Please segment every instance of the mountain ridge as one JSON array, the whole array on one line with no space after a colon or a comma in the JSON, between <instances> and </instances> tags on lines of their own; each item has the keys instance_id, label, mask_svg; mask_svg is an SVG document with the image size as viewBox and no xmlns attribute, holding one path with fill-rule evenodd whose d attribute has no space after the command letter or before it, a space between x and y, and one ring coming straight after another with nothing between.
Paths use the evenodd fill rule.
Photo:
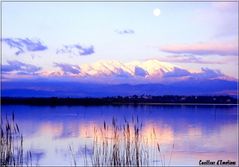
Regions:
<instances>
[{"instance_id":1,"label":"mountain ridge","mask_svg":"<svg viewBox=\"0 0 239 167\"><path fill-rule=\"evenodd\" d=\"M41 97L39 96L49 97L53 96L60 97L94 97L117 96L123 96L140 95L144 94L149 95L204 95L228 95L237 96L237 82L233 81L219 80L203 80L199 81L195 80L196 81L180 81L172 83L164 84L160 83L146 84L107 84L91 83L69 82L31 82L24 82L26 83L18 82L2 82L2 96L21 97L21 96L26 97Z\"/></svg>"},{"instance_id":2,"label":"mountain ridge","mask_svg":"<svg viewBox=\"0 0 239 167\"><path fill-rule=\"evenodd\" d=\"M207 68L201 68L201 71L195 72L173 64L160 61L156 59L151 59L143 61L135 61L124 63L114 60L103 60L93 63L88 64L76 65L60 63L56 63L56 70L49 72L43 72L39 74L39 77L45 78L50 77L55 79L60 78L63 80L76 80L88 82L95 82L106 83L104 82L121 84L122 83L150 83L171 82L185 80L192 78L197 79L217 79L232 80L236 81L236 79L226 75L222 73L218 70Z\"/></svg>"}]
</instances>

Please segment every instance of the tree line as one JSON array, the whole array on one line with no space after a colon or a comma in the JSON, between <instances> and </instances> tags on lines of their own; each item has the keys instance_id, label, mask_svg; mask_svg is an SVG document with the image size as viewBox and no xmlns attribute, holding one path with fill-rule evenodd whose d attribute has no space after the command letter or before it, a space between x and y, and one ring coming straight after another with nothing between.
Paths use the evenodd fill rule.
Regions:
<instances>
[{"instance_id":1,"label":"tree line","mask_svg":"<svg viewBox=\"0 0 239 167\"><path fill-rule=\"evenodd\" d=\"M58 97L30 97L26 98L10 97L2 97L1 99L1 103L4 104L14 104L35 105L89 105L109 105L132 104L136 104L134 105L141 104L238 104L238 99L235 98L230 96L176 96L172 95L158 96L140 95L142 96L134 95L132 96L121 96L109 97L95 98L91 97L77 98L66 97L62 98Z\"/></svg>"}]
</instances>

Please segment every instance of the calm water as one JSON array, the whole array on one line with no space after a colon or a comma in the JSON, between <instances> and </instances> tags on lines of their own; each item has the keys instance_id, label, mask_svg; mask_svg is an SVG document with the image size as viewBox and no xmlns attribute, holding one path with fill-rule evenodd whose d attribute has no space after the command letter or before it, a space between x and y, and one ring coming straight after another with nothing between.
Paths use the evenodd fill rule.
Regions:
<instances>
[{"instance_id":1,"label":"calm water","mask_svg":"<svg viewBox=\"0 0 239 167\"><path fill-rule=\"evenodd\" d=\"M34 156L34 163L41 165L73 165L72 154L69 154L69 147L71 146L77 158L77 165L83 165L83 157L85 145L87 145L88 154L91 154L91 145L94 128L101 128L105 120L110 125L113 117L117 118L118 124L121 124L125 119L129 120L138 116L139 120L143 123L142 134L146 137L151 138L153 128L156 133L156 142L160 143L162 153L165 159L166 165L169 161L169 155L172 154L170 165L198 165L199 160L229 160L237 162L237 150L238 146L237 139L237 106L140 106L136 107L132 106L116 106L86 107L80 106L69 107L65 106L61 107L15 106L2 106L2 112L3 116L7 114L15 113L16 120L24 136L24 148L31 150ZM156 156L152 156L150 160L150 164L155 165L160 164L160 158ZM154 143L155 141L149 141L149 145ZM152 155L155 155L152 149Z\"/></svg>"}]
</instances>

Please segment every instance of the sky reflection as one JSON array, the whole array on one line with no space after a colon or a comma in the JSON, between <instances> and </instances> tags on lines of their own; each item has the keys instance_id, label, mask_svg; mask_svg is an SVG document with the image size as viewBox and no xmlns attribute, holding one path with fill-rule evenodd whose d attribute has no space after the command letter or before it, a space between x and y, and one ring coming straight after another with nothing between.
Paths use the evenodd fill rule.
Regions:
<instances>
[{"instance_id":1,"label":"sky reflection","mask_svg":"<svg viewBox=\"0 0 239 167\"><path fill-rule=\"evenodd\" d=\"M95 129L102 129L105 121L109 128L112 124L112 117L116 118L119 126L123 124L125 119L129 121L138 117L139 121L143 124L141 132L144 140L148 140L148 145L151 150L150 154L155 155L155 144L160 143L160 148L167 159L174 145L171 165L178 164L198 165L199 160L213 159L234 160L235 162L238 153L236 148L238 147L236 133L237 135L237 106L220 107L212 106L146 106L132 107L128 106L116 107L105 106L99 107L44 107L22 106L2 106L2 112L3 116L15 112L16 121L21 129L24 136L24 147L34 151L38 157L39 164L44 165L70 165L73 159L69 153L69 147L71 146L78 158L76 164L83 164L83 152L86 144L89 155L91 150L92 139L95 133ZM150 161L154 165L161 163L157 156Z\"/></svg>"}]
</instances>

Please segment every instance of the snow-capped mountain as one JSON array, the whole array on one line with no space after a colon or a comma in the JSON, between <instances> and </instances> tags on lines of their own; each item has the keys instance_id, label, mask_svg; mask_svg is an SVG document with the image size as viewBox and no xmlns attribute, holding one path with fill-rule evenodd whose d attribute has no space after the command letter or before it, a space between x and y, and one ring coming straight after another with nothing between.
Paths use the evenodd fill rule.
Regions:
<instances>
[{"instance_id":1,"label":"snow-capped mountain","mask_svg":"<svg viewBox=\"0 0 239 167\"><path fill-rule=\"evenodd\" d=\"M144 94L153 95L237 95L237 85L238 81L225 75L219 71L206 68L202 68L200 72L192 72L181 67L172 64L166 63L153 59L154 60L138 61L124 63L117 61L100 61L95 63L78 65L74 64L55 63L54 71L48 72L43 72L38 74L36 79L25 79L24 82L17 80L9 80L2 83L2 96L25 97L49 97L53 96L62 97L88 97L121 96L140 95Z\"/></svg>"},{"instance_id":2,"label":"snow-capped mountain","mask_svg":"<svg viewBox=\"0 0 239 167\"><path fill-rule=\"evenodd\" d=\"M47 76L70 78L75 80L99 82L118 83L156 83L161 82L167 80L168 82L189 79L189 78L202 79L225 79L229 80L230 78L219 71L206 68L202 68L200 72L192 72L176 65L164 62L154 59L142 61L136 61L124 63L115 60L99 61L94 63L88 64L77 65L77 64L71 65L73 64L56 63L54 71L48 72L43 72L42 75Z\"/></svg>"},{"instance_id":3,"label":"snow-capped mountain","mask_svg":"<svg viewBox=\"0 0 239 167\"><path fill-rule=\"evenodd\" d=\"M80 70L80 76L108 76L127 77L144 77L146 78L150 76L156 76L154 75L160 76L162 77L164 73L168 72L173 70L175 66L171 64L167 63L164 63L157 60L148 60L143 62L137 61L126 63L122 63L118 61L101 61L91 64L84 64L81 66L79 66Z\"/></svg>"}]
</instances>

